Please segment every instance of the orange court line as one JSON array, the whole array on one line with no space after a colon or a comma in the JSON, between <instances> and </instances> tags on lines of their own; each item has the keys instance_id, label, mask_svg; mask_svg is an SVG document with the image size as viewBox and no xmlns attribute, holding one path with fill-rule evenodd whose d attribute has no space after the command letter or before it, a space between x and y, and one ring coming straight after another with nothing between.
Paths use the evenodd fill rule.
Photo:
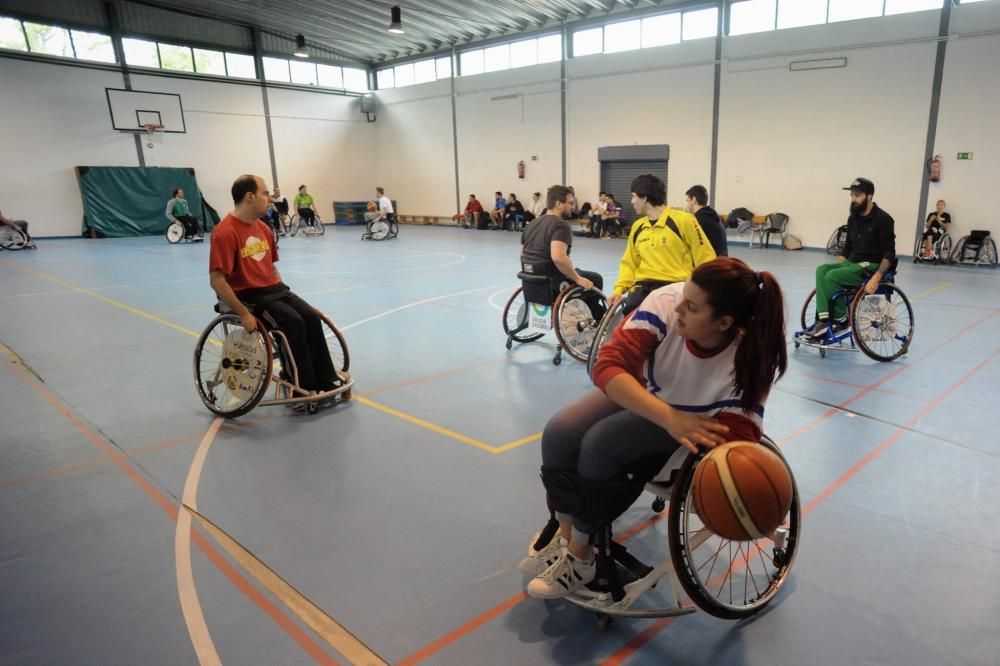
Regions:
<instances>
[{"instance_id":1,"label":"orange court line","mask_svg":"<svg viewBox=\"0 0 1000 666\"><path fill-rule=\"evenodd\" d=\"M953 344L955 340L1000 313L995 312L971 324L957 335L935 347L914 360L910 365L899 367L837 406L833 408L781 439L778 443L781 446L809 431L836 413L843 407L857 400L898 374L929 357L947 344ZM414 664L456 641L480 626L486 621L480 622L478 620L487 616L491 618L496 616L493 609L425 647L405 660L407 664ZM621 650L633 645L629 655L659 631L668 626L675 618L664 618L657 621L641 633L632 638ZM625 534L631 537L649 527L659 516L654 517L627 530ZM513 607L518 602L511 604L512 598L500 604L506 608ZM622 663L612 655L605 663L610 664ZM646 640L640 640L639 636L647 636ZM521 601L528 597L524 596Z\"/></svg>"},{"instance_id":2,"label":"orange court line","mask_svg":"<svg viewBox=\"0 0 1000 666\"><path fill-rule=\"evenodd\" d=\"M176 522L178 509L168 497L156 487L130 463L128 456L110 445L66 406L50 391L19 365L8 364L7 369L47 401L51 407L68 421L112 461L118 468L156 503L172 521ZM192 533L197 546L219 569L229 580L263 611L318 664L333 665L338 663L303 630L283 613L232 566L198 531Z\"/></svg>"}]
</instances>

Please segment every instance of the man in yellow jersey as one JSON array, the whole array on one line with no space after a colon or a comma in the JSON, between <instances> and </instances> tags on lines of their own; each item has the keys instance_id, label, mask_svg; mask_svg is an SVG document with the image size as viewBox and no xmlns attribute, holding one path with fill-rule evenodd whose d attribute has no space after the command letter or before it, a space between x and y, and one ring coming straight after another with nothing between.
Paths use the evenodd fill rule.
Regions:
<instances>
[{"instance_id":1,"label":"man in yellow jersey","mask_svg":"<svg viewBox=\"0 0 1000 666\"><path fill-rule=\"evenodd\" d=\"M652 290L670 283L686 281L697 266L716 258L716 254L693 214L666 207L666 187L662 180L652 174L644 174L634 179L630 186L632 206L641 217L633 223L625 251L620 262L619 274L610 301L612 306L625 297L625 313L633 311Z\"/></svg>"}]
</instances>

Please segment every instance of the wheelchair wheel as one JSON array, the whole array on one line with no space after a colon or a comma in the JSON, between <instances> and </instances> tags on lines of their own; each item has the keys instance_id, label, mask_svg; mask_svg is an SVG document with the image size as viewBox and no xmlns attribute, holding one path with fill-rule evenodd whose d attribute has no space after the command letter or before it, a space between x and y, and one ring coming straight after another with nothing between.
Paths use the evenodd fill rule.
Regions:
<instances>
[{"instance_id":1,"label":"wheelchair wheel","mask_svg":"<svg viewBox=\"0 0 1000 666\"><path fill-rule=\"evenodd\" d=\"M216 317L199 337L194 354L194 367L195 383L200 397L207 408L215 414L227 418L235 418L250 412L263 397L271 379L273 352L270 336L258 320L258 331L250 333L243 328L238 315L227 313Z\"/></svg>"},{"instance_id":2,"label":"wheelchair wheel","mask_svg":"<svg viewBox=\"0 0 1000 666\"><path fill-rule=\"evenodd\" d=\"M998 262L998 253L996 245L992 237L987 237L984 241L983 250L982 248L980 263L987 264L995 268Z\"/></svg>"},{"instance_id":3,"label":"wheelchair wheel","mask_svg":"<svg viewBox=\"0 0 1000 666\"><path fill-rule=\"evenodd\" d=\"M842 244L840 241L839 227L832 235L828 241L826 248L827 253L831 255L838 255L842 248Z\"/></svg>"},{"instance_id":4,"label":"wheelchair wheel","mask_svg":"<svg viewBox=\"0 0 1000 666\"><path fill-rule=\"evenodd\" d=\"M815 324L817 318L816 313L816 290L812 289L803 305L800 317L800 322L803 330L811 330Z\"/></svg>"},{"instance_id":5,"label":"wheelchair wheel","mask_svg":"<svg viewBox=\"0 0 1000 666\"><path fill-rule=\"evenodd\" d=\"M28 237L21 229L7 226L8 225L0 225L0 248L13 251L19 250L28 246L29 242Z\"/></svg>"},{"instance_id":6,"label":"wheelchair wheel","mask_svg":"<svg viewBox=\"0 0 1000 666\"><path fill-rule=\"evenodd\" d=\"M938 241L936 252L936 257L935 262L939 264L946 264L951 263L950 259L952 250L952 241L950 235L946 234Z\"/></svg>"},{"instance_id":7,"label":"wheelchair wheel","mask_svg":"<svg viewBox=\"0 0 1000 666\"><path fill-rule=\"evenodd\" d=\"M604 311L607 312L607 303L603 294L595 290L588 292L577 284L560 293L553 307L553 327L560 345L576 360L586 363L600 322L586 300L589 296L599 298Z\"/></svg>"},{"instance_id":8,"label":"wheelchair wheel","mask_svg":"<svg viewBox=\"0 0 1000 666\"><path fill-rule=\"evenodd\" d=\"M330 318L323 313L319 312L320 319L322 320L324 328L324 334L333 364L335 369L342 373L348 373L350 364L350 357L346 341L342 333L335 325Z\"/></svg>"},{"instance_id":9,"label":"wheelchair wheel","mask_svg":"<svg viewBox=\"0 0 1000 666\"><path fill-rule=\"evenodd\" d=\"M372 240L380 241L385 239L389 236L391 228L389 224L383 220L375 220L370 226L370 236Z\"/></svg>"},{"instance_id":10,"label":"wheelchair wheel","mask_svg":"<svg viewBox=\"0 0 1000 666\"><path fill-rule=\"evenodd\" d=\"M185 229L183 224L179 222L173 222L166 228L165 235L169 243L175 244L183 240L185 233Z\"/></svg>"},{"instance_id":11,"label":"wheelchair wheel","mask_svg":"<svg viewBox=\"0 0 1000 666\"><path fill-rule=\"evenodd\" d=\"M530 342L535 341L543 337L544 333L535 331L528 324L528 305L523 294L523 287L518 287L509 298L504 309L502 318L504 333L511 339L518 342Z\"/></svg>"},{"instance_id":12,"label":"wheelchair wheel","mask_svg":"<svg viewBox=\"0 0 1000 666\"><path fill-rule=\"evenodd\" d=\"M914 328L913 310L905 294L892 283L881 283L874 294L869 295L864 293L863 288L858 290L851 307L851 323L854 341L860 350L872 359L879 361L891 361L905 354L912 340Z\"/></svg>"},{"instance_id":13,"label":"wheelchair wheel","mask_svg":"<svg viewBox=\"0 0 1000 666\"><path fill-rule=\"evenodd\" d=\"M597 329L588 355L587 364L588 375L592 377L594 367L597 360L599 349L610 337L615 328L624 320L625 298L623 297L611 308L606 312Z\"/></svg>"},{"instance_id":14,"label":"wheelchair wheel","mask_svg":"<svg viewBox=\"0 0 1000 666\"><path fill-rule=\"evenodd\" d=\"M302 222L302 218L296 214L292 216L289 225L289 234L294 237L298 232Z\"/></svg>"},{"instance_id":15,"label":"wheelchair wheel","mask_svg":"<svg viewBox=\"0 0 1000 666\"><path fill-rule=\"evenodd\" d=\"M919 263L924 249L924 240L922 235L917 238L914 248L912 260L914 264Z\"/></svg>"},{"instance_id":16,"label":"wheelchair wheel","mask_svg":"<svg viewBox=\"0 0 1000 666\"><path fill-rule=\"evenodd\" d=\"M321 236L325 234L325 225L317 214L314 221L314 230L316 234Z\"/></svg>"},{"instance_id":17,"label":"wheelchair wheel","mask_svg":"<svg viewBox=\"0 0 1000 666\"><path fill-rule=\"evenodd\" d=\"M741 619L757 613L772 601L787 579L796 556L801 532L801 506L794 478L791 508L783 524L771 535L752 541L732 541L714 534L705 527L695 511L691 491L695 469L703 456L690 455L685 461L680 470L672 492L668 517L668 539L671 558L681 585L697 606L713 616L724 619ZM783 457L777 446L766 437L760 443Z\"/></svg>"}]
</instances>

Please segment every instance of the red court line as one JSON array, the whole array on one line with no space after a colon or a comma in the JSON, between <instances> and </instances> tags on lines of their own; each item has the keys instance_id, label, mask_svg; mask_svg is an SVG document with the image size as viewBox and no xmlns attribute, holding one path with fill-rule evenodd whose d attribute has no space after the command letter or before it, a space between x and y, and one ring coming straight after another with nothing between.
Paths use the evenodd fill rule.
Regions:
<instances>
[{"instance_id":1,"label":"red court line","mask_svg":"<svg viewBox=\"0 0 1000 666\"><path fill-rule=\"evenodd\" d=\"M375 395L438 379L473 370L495 365L506 361L506 357L469 366L462 367L449 370L438 373L421 376L410 380L395 384L377 388L370 391L365 391L364 395L369 397Z\"/></svg>"},{"instance_id":2,"label":"red court line","mask_svg":"<svg viewBox=\"0 0 1000 666\"><path fill-rule=\"evenodd\" d=\"M842 408L859 399L902 372L931 356L944 346L954 344L955 340L995 316L1000 315L1000 310L995 312L971 324L956 335L917 357L911 364L899 367L838 405L781 439L777 445L782 446L797 437L808 432L838 412ZM463 637L500 613L497 609L510 609L528 597L522 594L507 600L500 605L475 618L470 622L412 654L400 663L410 665L415 664ZM662 618L625 644L630 646L638 640L638 636L643 635L655 626L659 628L649 634L650 638L658 631L668 626L675 618ZM643 521L627 531L628 537L633 536L650 526L659 516L655 516L648 521ZM620 663L610 661L606 663Z\"/></svg>"},{"instance_id":3,"label":"red court line","mask_svg":"<svg viewBox=\"0 0 1000 666\"><path fill-rule=\"evenodd\" d=\"M170 499L156 487L130 463L128 456L111 446L74 413L53 393L36 380L31 374L14 364L7 364L7 368L19 379L33 389L80 432L110 459L130 479L154 501L158 504L171 520L176 522L178 509ZM338 663L319 646L310 636L283 613L232 566L212 544L195 530L193 539L200 549L226 576L231 582L256 604L294 641L319 664L334 665Z\"/></svg>"},{"instance_id":4,"label":"red court line","mask_svg":"<svg viewBox=\"0 0 1000 666\"><path fill-rule=\"evenodd\" d=\"M915 415L841 475L832 483L803 507L801 513L804 518L862 470L895 444L908 430L912 426L938 406L959 387L985 367L1000 354L1000 347L993 353L928 403ZM600 663L600 666L617 666L621 664L662 630L668 627L676 618L671 617L659 620L631 638L624 646Z\"/></svg>"}]
</instances>

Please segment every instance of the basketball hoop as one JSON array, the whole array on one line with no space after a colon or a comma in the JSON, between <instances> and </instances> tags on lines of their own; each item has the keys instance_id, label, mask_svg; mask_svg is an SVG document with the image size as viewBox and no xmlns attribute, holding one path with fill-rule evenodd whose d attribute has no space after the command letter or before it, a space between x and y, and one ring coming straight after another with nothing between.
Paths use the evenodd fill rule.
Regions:
<instances>
[{"instance_id":1,"label":"basketball hoop","mask_svg":"<svg viewBox=\"0 0 1000 666\"><path fill-rule=\"evenodd\" d=\"M163 124L157 123L146 123L142 125L145 129L148 135L152 136L154 133L163 131L165 127Z\"/></svg>"}]
</instances>

